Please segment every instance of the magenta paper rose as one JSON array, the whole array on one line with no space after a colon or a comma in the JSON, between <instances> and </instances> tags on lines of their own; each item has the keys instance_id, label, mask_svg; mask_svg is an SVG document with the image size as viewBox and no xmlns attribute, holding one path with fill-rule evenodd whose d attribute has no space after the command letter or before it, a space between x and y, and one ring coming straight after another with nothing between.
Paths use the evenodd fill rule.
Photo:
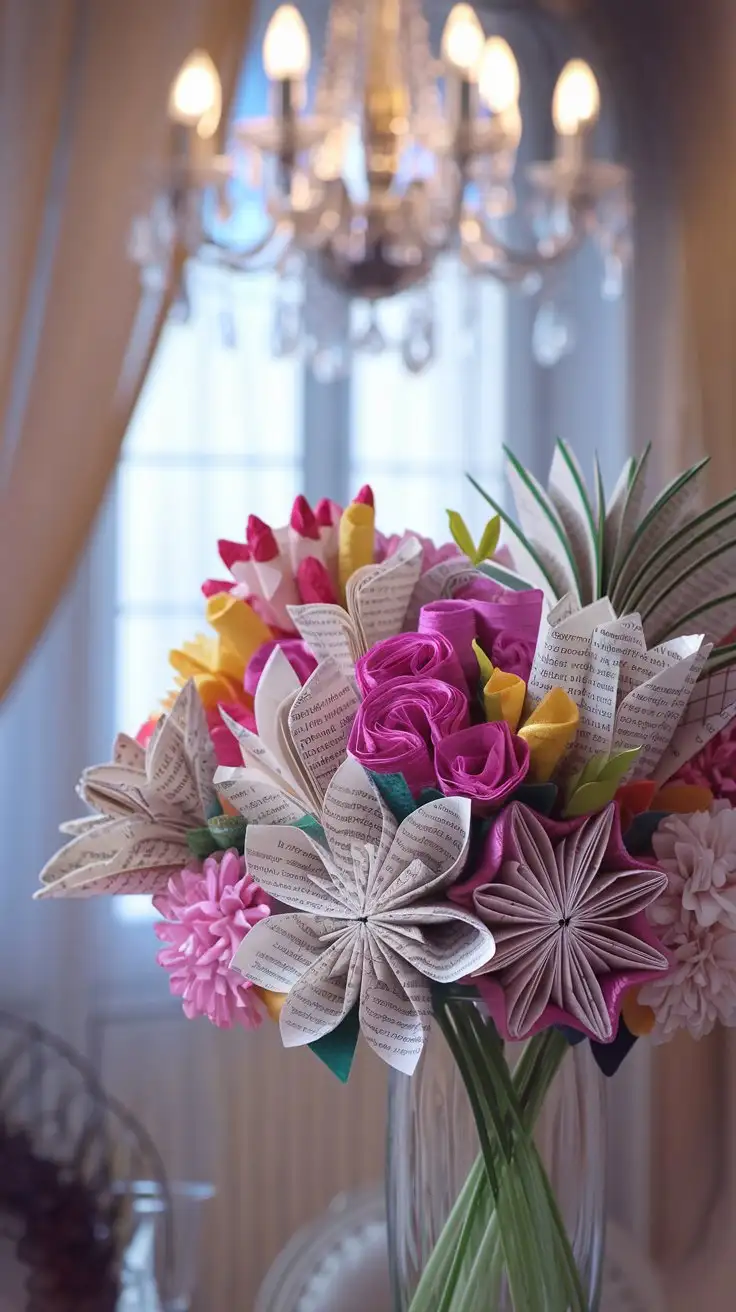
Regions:
<instances>
[{"instance_id":1,"label":"magenta paper rose","mask_svg":"<svg viewBox=\"0 0 736 1312\"><path fill-rule=\"evenodd\" d=\"M440 634L402 633L378 642L356 664L356 678L361 691L365 696L376 687L391 679L398 678L412 681L418 678L433 678L451 684L467 695L467 683L455 651L449 640Z\"/></svg>"},{"instance_id":2,"label":"magenta paper rose","mask_svg":"<svg viewBox=\"0 0 736 1312\"><path fill-rule=\"evenodd\" d=\"M569 1025L604 1043L615 1038L623 995L630 988L658 978L670 964L643 911L667 889L667 874L631 858L622 842L617 804L611 804L598 814L565 822L553 821L516 802L506 807L492 824L478 869L470 879L452 889L449 896L477 914L492 931L498 947L491 966L475 981L504 1037L517 1040L552 1025Z\"/></svg>"},{"instance_id":3,"label":"magenta paper rose","mask_svg":"<svg viewBox=\"0 0 736 1312\"><path fill-rule=\"evenodd\" d=\"M443 738L469 725L468 697L451 685L433 678L419 678L408 684L403 677L381 684L368 694L357 712L348 740L348 753L366 769L381 774L402 773L415 796L425 787L437 787L434 761L434 749Z\"/></svg>"},{"instance_id":4,"label":"magenta paper rose","mask_svg":"<svg viewBox=\"0 0 736 1312\"><path fill-rule=\"evenodd\" d=\"M469 683L474 686L478 678L478 668L472 645L474 638L495 666L528 680L540 622L543 596L539 590L514 591L504 588L496 600L472 597L458 597L431 602L421 608L418 629L423 633L440 633L452 643ZM469 587L482 589L486 581L496 588L492 581L483 579Z\"/></svg>"},{"instance_id":5,"label":"magenta paper rose","mask_svg":"<svg viewBox=\"0 0 736 1312\"><path fill-rule=\"evenodd\" d=\"M501 721L470 726L442 739L435 749L435 765L439 787L444 794L471 798L473 815L486 815L500 806L524 780L529 766L529 749L526 742L512 733L505 722Z\"/></svg>"},{"instance_id":6,"label":"magenta paper rose","mask_svg":"<svg viewBox=\"0 0 736 1312\"><path fill-rule=\"evenodd\" d=\"M280 647L303 685L317 666L317 661L301 639L287 636L263 643L257 649L249 661L245 672L244 687L247 693L254 695L264 669L274 649Z\"/></svg>"}]
</instances>

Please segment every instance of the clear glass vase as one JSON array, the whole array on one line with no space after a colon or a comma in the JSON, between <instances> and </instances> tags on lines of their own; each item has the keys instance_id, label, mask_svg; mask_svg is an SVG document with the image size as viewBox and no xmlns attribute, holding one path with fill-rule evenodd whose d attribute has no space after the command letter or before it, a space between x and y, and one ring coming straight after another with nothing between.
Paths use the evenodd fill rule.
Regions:
<instances>
[{"instance_id":1,"label":"clear glass vase","mask_svg":"<svg viewBox=\"0 0 736 1312\"><path fill-rule=\"evenodd\" d=\"M481 1003L464 1001L451 1004L474 1017L478 1054L495 1050L489 1061L489 1104L495 1087L498 1141L479 1131L477 1097L473 1108L467 1086L476 1095L461 1047L453 1052L439 1024L435 1024L416 1072L409 1078L392 1071L389 1096L387 1195L390 1263L395 1312L587 1312L599 1307L604 1227L605 1120L603 1079L585 1042L570 1048L560 1034L550 1030L522 1045L502 1045ZM559 1244L564 1245L576 1290L556 1282L564 1261ZM494 1184L491 1189L483 1150L492 1154ZM538 1274L535 1288L524 1284L530 1264ZM518 1103L510 1104L509 1081L515 1081ZM466 1047L474 1042L472 1033L459 1035ZM528 1132L525 1137L516 1114L525 1120ZM523 1154L513 1133L525 1139ZM548 1236L557 1234L557 1249Z\"/></svg>"}]
</instances>

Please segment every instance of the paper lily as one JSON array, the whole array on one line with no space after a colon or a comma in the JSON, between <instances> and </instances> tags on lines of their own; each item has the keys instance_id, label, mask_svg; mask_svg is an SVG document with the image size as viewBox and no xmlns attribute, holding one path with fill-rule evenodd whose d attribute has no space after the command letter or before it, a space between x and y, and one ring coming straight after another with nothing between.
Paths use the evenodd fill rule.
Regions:
<instances>
[{"instance_id":1,"label":"paper lily","mask_svg":"<svg viewBox=\"0 0 736 1312\"><path fill-rule=\"evenodd\" d=\"M493 934L471 913L438 898L461 874L469 844L470 802L450 797L421 806L399 826L360 765L348 759L335 774L326 792L322 816L324 845L296 826L250 825L246 837L246 864L251 875L271 896L296 908L294 913L270 917L253 928L231 963L259 988L289 993L278 1020L286 1047L310 1044L336 1029L357 1006L361 1030L370 1046L387 1064L407 1073L414 1071L429 1029L432 1007L428 980L450 983L488 963L494 954Z\"/></svg>"},{"instance_id":2,"label":"paper lily","mask_svg":"<svg viewBox=\"0 0 736 1312\"><path fill-rule=\"evenodd\" d=\"M615 1036L624 991L658 977L669 965L643 912L667 888L667 875L633 860L624 849L615 804L582 821L554 822L517 803L512 803L494 823L476 876L450 895L471 906L493 932L498 948L492 963L476 982L503 1034L517 1040L555 1023L571 1026L604 1043Z\"/></svg>"}]
</instances>

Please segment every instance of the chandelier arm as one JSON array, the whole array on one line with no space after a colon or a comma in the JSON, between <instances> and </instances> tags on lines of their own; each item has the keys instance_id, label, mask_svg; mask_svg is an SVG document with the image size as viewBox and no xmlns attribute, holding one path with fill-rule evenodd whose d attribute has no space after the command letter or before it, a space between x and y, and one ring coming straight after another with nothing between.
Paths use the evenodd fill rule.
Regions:
<instances>
[{"instance_id":1,"label":"chandelier arm","mask_svg":"<svg viewBox=\"0 0 736 1312\"><path fill-rule=\"evenodd\" d=\"M532 273L541 273L563 262L582 245L585 238L585 223L579 219L574 223L572 229L566 236L556 239L543 251L523 251L510 246L494 235L483 220L476 219L481 232L480 238L473 241L462 240L460 249L463 260L473 272L493 276L512 276L520 280Z\"/></svg>"},{"instance_id":2,"label":"chandelier arm","mask_svg":"<svg viewBox=\"0 0 736 1312\"><path fill-rule=\"evenodd\" d=\"M265 252L279 235L293 235L293 228L291 224L282 220L278 220L273 222L265 236L250 247L242 248L233 248L209 237L201 245L198 253L208 263L208 256L213 256L212 262L230 270L247 272L249 264Z\"/></svg>"}]
</instances>

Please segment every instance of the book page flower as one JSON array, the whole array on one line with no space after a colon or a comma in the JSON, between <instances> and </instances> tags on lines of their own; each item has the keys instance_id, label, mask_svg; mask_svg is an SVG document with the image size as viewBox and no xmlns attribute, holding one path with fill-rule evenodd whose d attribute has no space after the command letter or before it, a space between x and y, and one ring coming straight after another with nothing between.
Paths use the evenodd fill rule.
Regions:
<instances>
[{"instance_id":1,"label":"book page flower","mask_svg":"<svg viewBox=\"0 0 736 1312\"><path fill-rule=\"evenodd\" d=\"M409 682L401 677L381 684L366 696L355 717L348 741L348 753L367 769L379 773L402 773L415 796L424 788L435 786L437 781L434 760L434 748L444 737L469 725L468 698L456 688L437 679L419 678Z\"/></svg>"},{"instance_id":2,"label":"book page flower","mask_svg":"<svg viewBox=\"0 0 736 1312\"><path fill-rule=\"evenodd\" d=\"M671 972L662 978L649 983L639 990L638 1002L654 1011L655 1023L651 1033L654 1043L669 1041L679 1031L685 1029L697 1040L711 1032L717 1021L728 1027L736 1027L736 937L733 930L718 922L709 927L701 925L693 914L660 929L657 924L657 930L670 955L672 966Z\"/></svg>"},{"instance_id":3,"label":"book page flower","mask_svg":"<svg viewBox=\"0 0 736 1312\"><path fill-rule=\"evenodd\" d=\"M709 811L700 811L685 815L673 814L662 820L652 838L653 848L659 864L668 874L668 889L651 909L650 918L657 925L673 924L691 912L699 924L707 928L719 921L736 930L736 811L725 801L714 802Z\"/></svg>"},{"instance_id":4,"label":"book page flower","mask_svg":"<svg viewBox=\"0 0 736 1312\"><path fill-rule=\"evenodd\" d=\"M526 742L512 733L504 721L485 723L462 729L442 739L435 749L435 761L439 787L447 795L460 795L471 799L473 814L484 815L498 809L523 781L529 768L530 752Z\"/></svg>"},{"instance_id":5,"label":"book page flower","mask_svg":"<svg viewBox=\"0 0 736 1312\"><path fill-rule=\"evenodd\" d=\"M450 983L487 964L494 952L493 935L475 916L441 898L463 869L469 845L470 802L459 798L439 799L419 808L398 825L362 768L349 758L334 775L325 796L322 820L326 842L317 841L297 826L250 825L246 837L246 862L253 877L273 897L295 908L293 913L270 917L254 928L237 951L232 965L259 987L288 995L278 1022L285 1047L308 1044L335 1030L357 1005L361 1030L370 1045L388 1064L409 1074L416 1067L433 1014L428 980Z\"/></svg>"},{"instance_id":6,"label":"book page flower","mask_svg":"<svg viewBox=\"0 0 736 1312\"><path fill-rule=\"evenodd\" d=\"M505 1036L517 1040L555 1023L569 1025L604 1043L614 1037L624 991L634 985L647 982L669 966L642 911L665 890L667 876L632 859L623 846L615 804L582 821L554 822L514 802L499 815L489 835L478 873L452 896L466 901L470 893L475 911L492 930L498 949L488 971L475 981Z\"/></svg>"},{"instance_id":7,"label":"book page flower","mask_svg":"<svg viewBox=\"0 0 736 1312\"><path fill-rule=\"evenodd\" d=\"M270 899L247 872L244 859L231 849L205 859L201 868L192 864L170 878L166 891L154 896L154 907L165 918L154 926L157 937L166 945L157 956L158 963L169 972L171 993L182 998L183 1011L189 1020L202 1015L219 1028L241 1027L252 1030L262 1023L263 1012L250 982L229 966L233 955L251 929L272 912Z\"/></svg>"}]
</instances>

